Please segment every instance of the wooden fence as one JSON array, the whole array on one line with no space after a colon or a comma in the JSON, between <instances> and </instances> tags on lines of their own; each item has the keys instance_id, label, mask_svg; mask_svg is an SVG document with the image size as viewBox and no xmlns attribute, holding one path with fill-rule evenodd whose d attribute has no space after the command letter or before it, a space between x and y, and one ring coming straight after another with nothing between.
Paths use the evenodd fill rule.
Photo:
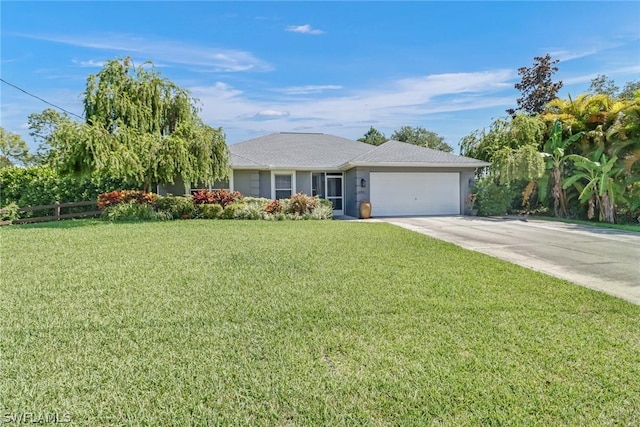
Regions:
<instances>
[{"instance_id":1,"label":"wooden fence","mask_svg":"<svg viewBox=\"0 0 640 427\"><path fill-rule=\"evenodd\" d=\"M32 206L30 207L18 208L19 214L27 212L46 210L52 210L54 214L44 216L21 218L11 221L0 221L0 225L16 224L31 223L76 218L82 218L99 216L103 211L97 210L97 201L93 201L87 201L62 203L56 202L50 205ZM85 206L96 206L96 210L63 214L61 209L72 207L82 207ZM6 210L0 210L0 214L6 213Z\"/></svg>"}]
</instances>

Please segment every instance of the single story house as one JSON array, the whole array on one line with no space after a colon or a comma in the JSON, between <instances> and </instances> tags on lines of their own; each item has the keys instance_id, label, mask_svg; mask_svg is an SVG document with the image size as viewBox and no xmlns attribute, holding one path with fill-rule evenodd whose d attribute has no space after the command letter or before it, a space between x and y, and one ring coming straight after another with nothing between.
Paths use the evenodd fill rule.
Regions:
<instances>
[{"instance_id":1,"label":"single story house","mask_svg":"<svg viewBox=\"0 0 640 427\"><path fill-rule=\"evenodd\" d=\"M334 215L358 216L359 204L363 201L371 202L371 216L432 215L456 215L464 213L464 202L477 168L490 165L485 162L453 154L392 140L376 146L327 134L280 132L229 145L231 173L228 181L217 183L211 188L227 188L247 196L275 199L287 198L298 192L327 199L333 203ZM173 185L166 185L158 189L161 194L181 194L204 186L181 182L178 178Z\"/></svg>"}]
</instances>

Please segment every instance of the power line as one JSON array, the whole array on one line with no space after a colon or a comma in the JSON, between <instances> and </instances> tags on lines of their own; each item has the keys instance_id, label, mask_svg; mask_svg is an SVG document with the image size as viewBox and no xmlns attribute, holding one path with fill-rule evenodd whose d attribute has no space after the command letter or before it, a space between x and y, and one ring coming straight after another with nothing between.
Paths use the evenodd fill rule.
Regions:
<instances>
[{"instance_id":1,"label":"power line","mask_svg":"<svg viewBox=\"0 0 640 427\"><path fill-rule=\"evenodd\" d=\"M18 90L24 93L45 103L51 106L69 114L84 120L84 117L81 116L56 105L45 100L9 82L1 78L0 77L0 81L8 85L13 87Z\"/></svg>"}]
</instances>

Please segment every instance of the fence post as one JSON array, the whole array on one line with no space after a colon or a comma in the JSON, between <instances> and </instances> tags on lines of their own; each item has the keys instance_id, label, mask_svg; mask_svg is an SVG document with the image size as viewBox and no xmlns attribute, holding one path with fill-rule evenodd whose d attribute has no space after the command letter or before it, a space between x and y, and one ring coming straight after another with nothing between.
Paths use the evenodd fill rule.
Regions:
<instances>
[{"instance_id":1,"label":"fence post","mask_svg":"<svg viewBox=\"0 0 640 427\"><path fill-rule=\"evenodd\" d=\"M60 203L59 201L55 201L55 214L56 220L60 220L60 216L61 212Z\"/></svg>"}]
</instances>

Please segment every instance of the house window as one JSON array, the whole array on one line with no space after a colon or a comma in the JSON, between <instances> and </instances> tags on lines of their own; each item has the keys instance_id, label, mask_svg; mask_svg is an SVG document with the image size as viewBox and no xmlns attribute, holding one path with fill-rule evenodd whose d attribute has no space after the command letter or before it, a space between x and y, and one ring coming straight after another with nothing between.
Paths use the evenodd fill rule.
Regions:
<instances>
[{"instance_id":1,"label":"house window","mask_svg":"<svg viewBox=\"0 0 640 427\"><path fill-rule=\"evenodd\" d=\"M293 174L274 174L274 185L275 199L281 199L290 198L293 193Z\"/></svg>"},{"instance_id":2,"label":"house window","mask_svg":"<svg viewBox=\"0 0 640 427\"><path fill-rule=\"evenodd\" d=\"M321 198L325 198L325 173L312 173L312 196L317 196Z\"/></svg>"}]
</instances>

